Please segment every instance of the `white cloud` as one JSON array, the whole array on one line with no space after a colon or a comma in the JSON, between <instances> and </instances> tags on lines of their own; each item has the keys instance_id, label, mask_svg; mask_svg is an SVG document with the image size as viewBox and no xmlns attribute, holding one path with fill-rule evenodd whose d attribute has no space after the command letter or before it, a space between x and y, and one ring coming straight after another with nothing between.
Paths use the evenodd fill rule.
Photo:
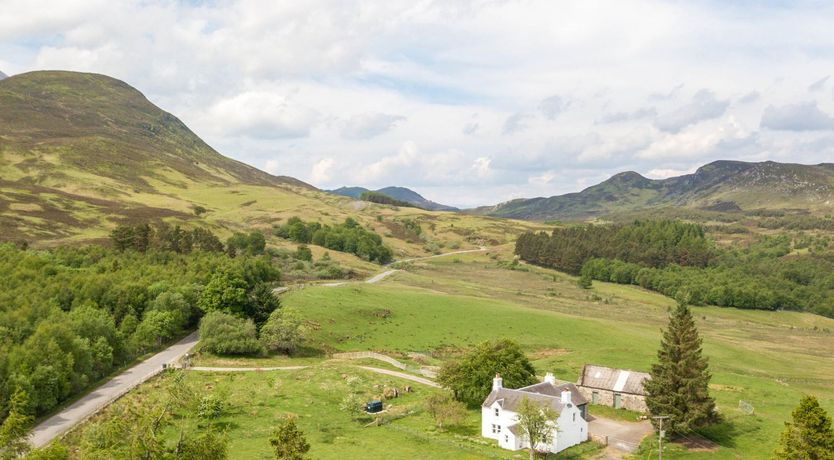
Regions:
<instances>
[{"instance_id":1,"label":"white cloud","mask_svg":"<svg viewBox=\"0 0 834 460\"><path fill-rule=\"evenodd\" d=\"M565 99L557 95L555 95L542 100L539 105L539 109L545 117L550 120L554 120L566 109L569 104Z\"/></svg>"},{"instance_id":2,"label":"white cloud","mask_svg":"<svg viewBox=\"0 0 834 460\"><path fill-rule=\"evenodd\" d=\"M834 118L820 110L816 103L812 102L802 103L776 107L771 105L766 108L762 116L760 126L766 128L775 130L796 131L805 131L834 130Z\"/></svg>"},{"instance_id":3,"label":"white cloud","mask_svg":"<svg viewBox=\"0 0 834 460\"><path fill-rule=\"evenodd\" d=\"M532 117L531 115L523 113L516 113L507 117L504 123L503 128L503 134L513 134L524 130L528 128L528 124L524 122Z\"/></svg>"},{"instance_id":4,"label":"white cloud","mask_svg":"<svg viewBox=\"0 0 834 460\"><path fill-rule=\"evenodd\" d=\"M270 139L297 138L309 136L311 129L321 119L316 111L303 105L297 103L287 96L278 93L265 91L249 91L219 101L209 108L208 112L213 128L220 132L233 135Z\"/></svg>"},{"instance_id":5,"label":"white cloud","mask_svg":"<svg viewBox=\"0 0 834 460\"><path fill-rule=\"evenodd\" d=\"M662 131L676 133L689 126L700 122L718 117L724 114L729 105L729 101L717 99L715 93L706 89L702 89L694 95L689 103L670 112L658 116L655 121L655 126Z\"/></svg>"},{"instance_id":6,"label":"white cloud","mask_svg":"<svg viewBox=\"0 0 834 460\"><path fill-rule=\"evenodd\" d=\"M651 170L646 173L646 176L653 179L665 179L684 175L693 173L696 169L681 169L661 168L657 168Z\"/></svg>"},{"instance_id":7,"label":"white cloud","mask_svg":"<svg viewBox=\"0 0 834 460\"><path fill-rule=\"evenodd\" d=\"M369 139L381 135L394 128L399 123L407 119L402 116L379 113L372 114L367 114L355 115L346 121L342 130L342 136L348 139Z\"/></svg>"},{"instance_id":8,"label":"white cloud","mask_svg":"<svg viewBox=\"0 0 834 460\"><path fill-rule=\"evenodd\" d=\"M823 89L828 80L829 80L830 76L826 76L809 85L808 90L811 91L818 91Z\"/></svg>"},{"instance_id":9,"label":"white cloud","mask_svg":"<svg viewBox=\"0 0 834 460\"><path fill-rule=\"evenodd\" d=\"M316 162L313 166L310 173L310 181L315 184L321 184L330 182L332 170L335 164L334 160L330 158L326 158Z\"/></svg>"}]
</instances>

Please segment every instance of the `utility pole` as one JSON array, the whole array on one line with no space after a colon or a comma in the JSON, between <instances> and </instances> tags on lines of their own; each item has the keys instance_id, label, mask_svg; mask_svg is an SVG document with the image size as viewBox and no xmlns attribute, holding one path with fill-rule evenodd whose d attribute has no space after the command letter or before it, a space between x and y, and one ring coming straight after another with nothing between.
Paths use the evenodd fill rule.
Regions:
<instances>
[{"instance_id":1,"label":"utility pole","mask_svg":"<svg viewBox=\"0 0 834 460\"><path fill-rule=\"evenodd\" d=\"M658 456L659 460L662 460L662 440L665 434L663 427L663 421L672 417L664 414L663 416L652 416L652 419L659 421L658 432L658 437L659 447Z\"/></svg>"}]
</instances>

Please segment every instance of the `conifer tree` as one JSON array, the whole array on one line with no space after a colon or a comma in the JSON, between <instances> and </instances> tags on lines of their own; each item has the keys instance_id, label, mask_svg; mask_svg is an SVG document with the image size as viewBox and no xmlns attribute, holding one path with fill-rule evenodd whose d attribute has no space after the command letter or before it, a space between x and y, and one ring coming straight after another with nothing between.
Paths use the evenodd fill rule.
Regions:
<instances>
[{"instance_id":1,"label":"conifer tree","mask_svg":"<svg viewBox=\"0 0 834 460\"><path fill-rule=\"evenodd\" d=\"M664 426L670 434L684 435L714 423L718 418L715 408L715 403L708 393L708 386L711 376L708 370L708 359L702 355L702 340L699 336L692 314L683 297L670 317L669 326L664 332L658 355L658 362L651 367L651 379L643 383L647 394L646 403L652 415L667 415L671 418Z\"/></svg>"},{"instance_id":2,"label":"conifer tree","mask_svg":"<svg viewBox=\"0 0 834 460\"><path fill-rule=\"evenodd\" d=\"M834 460L834 430L832 430L832 421L826 412L819 404L816 398L812 396L804 396L799 405L793 412L791 422L785 422L785 431L781 434L779 445L775 454L778 459L803 460Z\"/></svg>"},{"instance_id":3,"label":"conifer tree","mask_svg":"<svg viewBox=\"0 0 834 460\"><path fill-rule=\"evenodd\" d=\"M275 430L270 440L272 446L275 454L275 458L279 460L302 460L311 447L305 437L303 432L298 428L293 417L287 417L282 422Z\"/></svg>"}]
</instances>

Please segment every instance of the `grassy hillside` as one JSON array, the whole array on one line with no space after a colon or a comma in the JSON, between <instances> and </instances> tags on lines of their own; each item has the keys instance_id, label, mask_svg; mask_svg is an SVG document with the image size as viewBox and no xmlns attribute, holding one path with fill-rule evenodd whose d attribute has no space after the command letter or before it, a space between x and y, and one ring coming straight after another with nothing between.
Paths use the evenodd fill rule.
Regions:
<instances>
[{"instance_id":1,"label":"grassy hillside","mask_svg":"<svg viewBox=\"0 0 834 460\"><path fill-rule=\"evenodd\" d=\"M562 219L586 219L630 212L675 207L684 207L696 210L732 212L771 210L802 210L824 215L834 211L834 164L806 165L769 162L751 163L732 161L719 161L703 166L692 174L661 180L651 180L635 172L620 173L601 183L590 187L580 192L546 198L520 199L490 207L477 208L474 212L488 215L537 220Z\"/></svg>"},{"instance_id":2,"label":"grassy hillside","mask_svg":"<svg viewBox=\"0 0 834 460\"><path fill-rule=\"evenodd\" d=\"M380 206L323 193L296 179L272 175L228 158L211 148L174 116L153 105L140 92L125 83L104 75L50 71L17 75L0 81L0 241L25 240L34 245L52 245L101 239L119 223L163 219L173 222L207 226L224 236L236 230L259 228L267 232L272 225L293 216L330 223L352 216L380 232L399 255L421 255L434 248L448 245L474 247L480 243L503 242L530 225L496 220ZM425 228L423 239L409 241L400 233L397 219L418 219Z\"/></svg>"}]
</instances>

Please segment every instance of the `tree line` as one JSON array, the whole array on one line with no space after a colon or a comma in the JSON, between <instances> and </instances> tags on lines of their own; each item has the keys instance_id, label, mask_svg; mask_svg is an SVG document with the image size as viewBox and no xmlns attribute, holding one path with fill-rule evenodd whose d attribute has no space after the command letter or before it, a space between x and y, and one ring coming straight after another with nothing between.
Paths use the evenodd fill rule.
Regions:
<instances>
[{"instance_id":1,"label":"tree line","mask_svg":"<svg viewBox=\"0 0 834 460\"><path fill-rule=\"evenodd\" d=\"M384 264L388 263L393 260L393 251L384 244L381 237L374 232L361 227L359 223L352 218L347 218L342 224L330 225L324 225L318 222L305 222L297 217L292 217L283 225L273 227L273 233L277 236L288 239L301 244L313 244L337 251L351 253L366 260Z\"/></svg>"},{"instance_id":2,"label":"tree line","mask_svg":"<svg viewBox=\"0 0 834 460\"><path fill-rule=\"evenodd\" d=\"M35 416L42 415L136 357L158 348L196 325L205 312L219 310L265 324L278 304L270 288L281 276L269 255L240 254L234 258L223 252L212 250L196 250L186 253L152 243L142 252L129 246L120 250L98 246L53 248L48 250L24 250L8 243L0 247L0 325L0 421L8 415L12 395L19 391L26 393L26 413Z\"/></svg>"},{"instance_id":3,"label":"tree line","mask_svg":"<svg viewBox=\"0 0 834 460\"><path fill-rule=\"evenodd\" d=\"M586 260L596 258L615 259L651 267L662 267L672 264L684 266L706 266L715 252L705 237L703 229L700 225L664 220L660 221L637 221L628 225L594 225L562 227L554 229L551 234L529 232L520 236L516 243L515 252L524 260L535 264L555 268L578 276Z\"/></svg>"},{"instance_id":4,"label":"tree line","mask_svg":"<svg viewBox=\"0 0 834 460\"><path fill-rule=\"evenodd\" d=\"M805 311L834 317L834 260L827 254L814 251L801 255L792 254L792 250L806 243L784 235L760 238L745 247L717 248L705 236L699 225L669 221L645 222L641 221L628 225L588 226L557 229L550 235L543 233L522 235L516 243L516 253L521 259L534 264L557 269L581 276L580 284L586 287L593 280L638 285L674 298L686 294L692 303L751 309L781 309Z\"/></svg>"},{"instance_id":5,"label":"tree line","mask_svg":"<svg viewBox=\"0 0 834 460\"><path fill-rule=\"evenodd\" d=\"M394 198L380 192L374 191L365 191L360 196L360 200L381 204L402 207L412 207L422 209L412 203Z\"/></svg>"}]
</instances>

